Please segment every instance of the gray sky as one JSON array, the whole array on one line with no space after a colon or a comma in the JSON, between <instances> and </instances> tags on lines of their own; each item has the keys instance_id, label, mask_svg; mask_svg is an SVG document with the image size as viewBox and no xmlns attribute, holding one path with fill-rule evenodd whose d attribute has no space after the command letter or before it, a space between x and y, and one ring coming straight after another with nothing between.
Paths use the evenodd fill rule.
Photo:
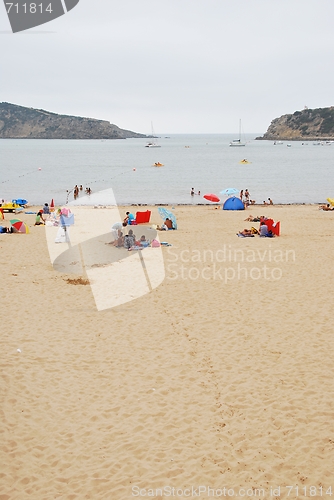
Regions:
<instances>
[{"instance_id":1,"label":"gray sky","mask_svg":"<svg viewBox=\"0 0 334 500\"><path fill-rule=\"evenodd\" d=\"M333 63L334 41L334 0L174 0L80 0L79 4L67 14L47 24L22 33L11 34L4 5L0 3L0 60L1 82L0 100L29 107L42 108L53 112L105 119L123 128L150 134L152 120L155 133L226 133L238 131L240 117L244 133L264 133L274 118L304 108L327 107L333 105L334 69Z\"/></svg>"}]
</instances>

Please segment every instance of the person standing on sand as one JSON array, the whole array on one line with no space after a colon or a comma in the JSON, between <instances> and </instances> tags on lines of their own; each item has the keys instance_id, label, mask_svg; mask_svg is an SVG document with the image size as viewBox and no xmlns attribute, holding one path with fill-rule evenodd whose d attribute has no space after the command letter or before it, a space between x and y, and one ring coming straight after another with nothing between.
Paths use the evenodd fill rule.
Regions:
<instances>
[{"instance_id":1,"label":"person standing on sand","mask_svg":"<svg viewBox=\"0 0 334 500\"><path fill-rule=\"evenodd\" d=\"M273 200L272 202L271 198L268 198L269 204L272 205L273 205Z\"/></svg>"},{"instance_id":2,"label":"person standing on sand","mask_svg":"<svg viewBox=\"0 0 334 500\"><path fill-rule=\"evenodd\" d=\"M241 201L244 202L243 197L244 199L244 193L242 189L240 192L240 195L239 196Z\"/></svg>"},{"instance_id":3,"label":"person standing on sand","mask_svg":"<svg viewBox=\"0 0 334 500\"><path fill-rule=\"evenodd\" d=\"M250 194L247 188L245 191L245 198L246 202L249 202Z\"/></svg>"},{"instance_id":4,"label":"person standing on sand","mask_svg":"<svg viewBox=\"0 0 334 500\"><path fill-rule=\"evenodd\" d=\"M74 200L76 200L79 194L79 189L77 185L75 185L74 190Z\"/></svg>"}]
</instances>

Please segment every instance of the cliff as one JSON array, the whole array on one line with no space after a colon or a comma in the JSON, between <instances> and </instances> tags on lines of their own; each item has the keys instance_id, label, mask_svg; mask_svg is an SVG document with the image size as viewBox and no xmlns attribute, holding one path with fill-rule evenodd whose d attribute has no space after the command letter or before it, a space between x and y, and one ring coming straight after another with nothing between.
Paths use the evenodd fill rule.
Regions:
<instances>
[{"instance_id":1,"label":"cliff","mask_svg":"<svg viewBox=\"0 0 334 500\"><path fill-rule=\"evenodd\" d=\"M24 107L4 102L0 103L0 138L31 139L114 139L137 138L147 137L145 135L121 129L115 125L111 124L107 121L66 115L60 115L43 110Z\"/></svg>"},{"instance_id":2,"label":"cliff","mask_svg":"<svg viewBox=\"0 0 334 500\"><path fill-rule=\"evenodd\" d=\"M306 109L282 116L273 120L270 125L266 133L261 137L255 139L262 140L334 140L334 107L327 107L329 108Z\"/></svg>"}]
</instances>

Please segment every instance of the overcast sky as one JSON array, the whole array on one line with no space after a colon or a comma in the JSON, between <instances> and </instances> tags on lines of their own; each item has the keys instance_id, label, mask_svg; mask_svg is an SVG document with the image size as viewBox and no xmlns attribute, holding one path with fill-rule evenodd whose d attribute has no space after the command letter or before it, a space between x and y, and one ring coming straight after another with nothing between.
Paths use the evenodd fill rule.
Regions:
<instances>
[{"instance_id":1,"label":"overcast sky","mask_svg":"<svg viewBox=\"0 0 334 500\"><path fill-rule=\"evenodd\" d=\"M169 133L226 133L238 131L240 117L244 133L265 133L273 118L305 108L327 107L333 105L334 73L333 59L334 51L334 0L80 0L79 4L67 14L47 24L22 33L12 34L4 5L0 3L0 69L1 73L0 100L30 107L41 108L58 113L105 119L123 128L150 134L152 120L156 134Z\"/></svg>"}]
</instances>

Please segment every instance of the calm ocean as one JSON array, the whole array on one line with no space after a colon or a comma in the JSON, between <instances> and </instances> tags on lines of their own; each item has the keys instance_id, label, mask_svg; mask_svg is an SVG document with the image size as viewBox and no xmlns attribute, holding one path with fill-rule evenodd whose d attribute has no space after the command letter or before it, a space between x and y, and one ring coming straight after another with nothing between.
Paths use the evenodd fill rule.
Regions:
<instances>
[{"instance_id":1,"label":"calm ocean","mask_svg":"<svg viewBox=\"0 0 334 500\"><path fill-rule=\"evenodd\" d=\"M93 193L112 188L118 204L183 204L210 203L202 198L202 194L211 193L218 194L225 188L248 189L253 200L260 204L269 197L276 203L312 203L325 202L327 197L334 197L334 145L314 145L313 140L307 143L295 142L274 145L273 141L254 141L259 133L246 136L247 143L245 147L229 148L229 141L237 137L233 135L181 135L161 136L158 140L159 148L145 148L146 139L108 140L0 140L0 197L9 200L20 198L27 199L30 204L40 204L54 200L56 205L64 204L67 199L67 190L71 191L75 184L91 187ZM100 197L100 203L109 204L110 199L107 194ZM201 191L201 196L190 197L190 190ZM160 162L165 165L160 168L153 167L154 162ZM244 157L252 163L239 164ZM73 194L69 194L69 201L73 201ZM92 196L91 203L97 203Z\"/></svg>"}]
</instances>

